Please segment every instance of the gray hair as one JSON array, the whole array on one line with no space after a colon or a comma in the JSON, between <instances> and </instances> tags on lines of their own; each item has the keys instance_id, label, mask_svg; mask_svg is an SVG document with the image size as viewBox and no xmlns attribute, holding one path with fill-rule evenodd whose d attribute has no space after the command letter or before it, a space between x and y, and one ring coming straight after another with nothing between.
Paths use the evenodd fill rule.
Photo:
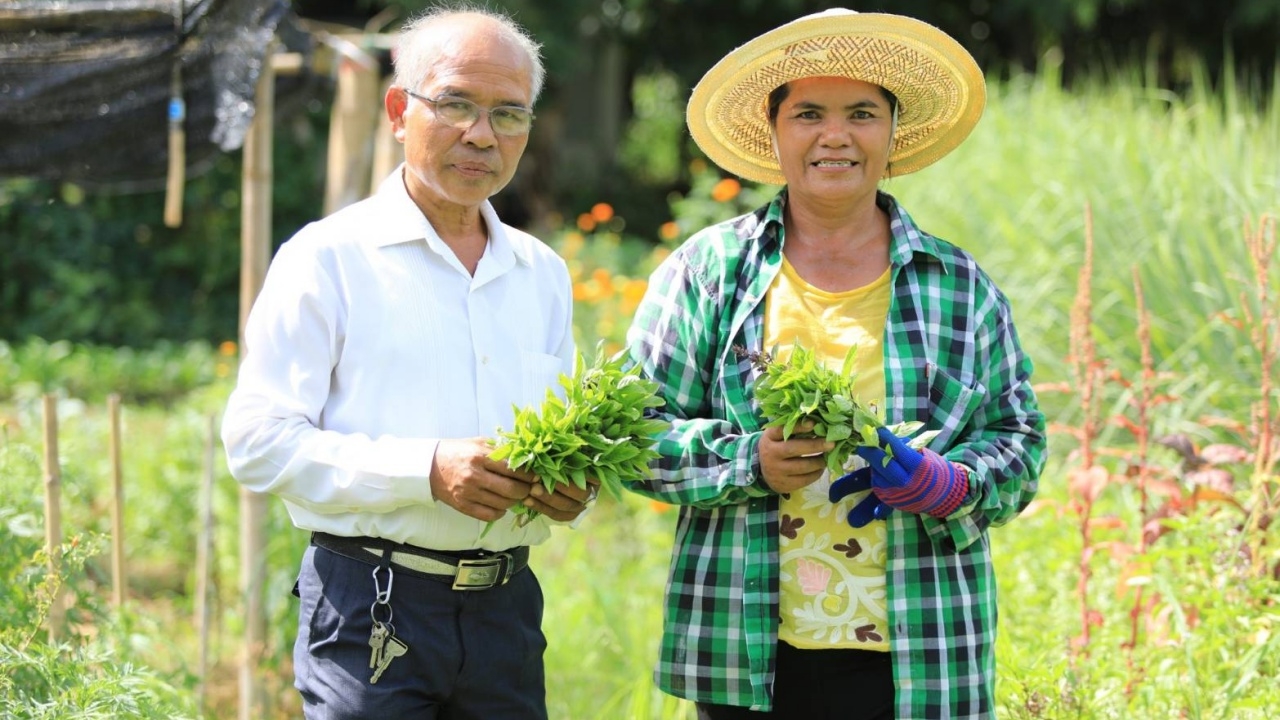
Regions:
<instances>
[{"instance_id":1,"label":"gray hair","mask_svg":"<svg viewBox=\"0 0 1280 720\"><path fill-rule=\"evenodd\" d=\"M437 25L460 16L479 15L495 21L507 39L527 53L531 66L531 105L538 99L545 80L545 70L540 53L541 45L506 13L463 2L449 2L436 5L409 20L400 30L394 61L396 85L415 90L427 76L431 67L438 61L443 51L444 44L430 37Z\"/></svg>"}]
</instances>

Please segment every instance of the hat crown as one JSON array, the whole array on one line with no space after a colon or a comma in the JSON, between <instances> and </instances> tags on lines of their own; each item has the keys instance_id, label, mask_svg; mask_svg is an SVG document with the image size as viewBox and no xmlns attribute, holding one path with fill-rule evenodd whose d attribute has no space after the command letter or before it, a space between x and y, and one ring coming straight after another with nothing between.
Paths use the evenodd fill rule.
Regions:
<instances>
[{"instance_id":1,"label":"hat crown","mask_svg":"<svg viewBox=\"0 0 1280 720\"><path fill-rule=\"evenodd\" d=\"M800 22L813 19L828 17L852 15L858 15L857 11L844 8L834 7L836 8L830 8L801 17L790 22Z\"/></svg>"}]
</instances>

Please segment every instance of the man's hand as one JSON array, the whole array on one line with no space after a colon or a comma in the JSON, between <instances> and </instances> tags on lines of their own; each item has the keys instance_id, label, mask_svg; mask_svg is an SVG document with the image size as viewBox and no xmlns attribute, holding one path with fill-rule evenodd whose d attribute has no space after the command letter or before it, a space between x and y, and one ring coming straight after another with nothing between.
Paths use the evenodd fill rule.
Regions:
<instances>
[{"instance_id":1,"label":"man's hand","mask_svg":"<svg viewBox=\"0 0 1280 720\"><path fill-rule=\"evenodd\" d=\"M599 486L599 480L589 479L587 488L579 488L571 482L557 483L554 492L548 492L541 482L535 482L532 487L529 496L522 501L526 507L559 522L568 522L573 520L585 510L596 497Z\"/></svg>"},{"instance_id":2,"label":"man's hand","mask_svg":"<svg viewBox=\"0 0 1280 720\"><path fill-rule=\"evenodd\" d=\"M784 494L798 490L818 480L826 468L824 454L834 448L834 443L821 438L802 438L796 436L812 430L813 422L802 422L795 427L791 438L784 441L782 427L766 428L759 442L758 450L763 478L766 484L777 493Z\"/></svg>"},{"instance_id":3,"label":"man's hand","mask_svg":"<svg viewBox=\"0 0 1280 720\"><path fill-rule=\"evenodd\" d=\"M879 441L878 446L861 446L854 452L867 462L867 466L851 472L832 483L829 493L832 502L836 502L850 494L871 489L872 493L849 512L848 521L852 527L861 527L873 520L885 519L894 508L909 512L941 518L951 514L961 505L968 490L967 472L931 450L916 451L884 427L877 430Z\"/></svg>"},{"instance_id":4,"label":"man's hand","mask_svg":"<svg viewBox=\"0 0 1280 720\"><path fill-rule=\"evenodd\" d=\"M494 450L483 437L454 440L441 440L438 444L430 476L431 489L435 499L456 509L463 514L485 521L500 519L510 507L528 498L535 485L533 475L513 470L505 462L491 460L488 456Z\"/></svg>"}]
</instances>

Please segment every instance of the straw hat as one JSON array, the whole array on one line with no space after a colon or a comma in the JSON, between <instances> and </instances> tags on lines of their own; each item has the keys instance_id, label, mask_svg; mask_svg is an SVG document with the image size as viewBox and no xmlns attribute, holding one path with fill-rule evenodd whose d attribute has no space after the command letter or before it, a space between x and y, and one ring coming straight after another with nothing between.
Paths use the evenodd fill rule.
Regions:
<instances>
[{"instance_id":1,"label":"straw hat","mask_svg":"<svg viewBox=\"0 0 1280 720\"><path fill-rule=\"evenodd\" d=\"M891 91L899 100L899 117L890 163L894 177L914 172L942 158L966 138L983 113L986 95L983 75L972 56L954 39L931 25L905 16L832 9L797 19L757 37L729 53L706 73L693 90L686 113L691 135L707 156L722 168L745 179L770 184L786 183L773 149L766 105L770 91L799 78L824 76L845 77L879 85Z\"/></svg>"}]
</instances>

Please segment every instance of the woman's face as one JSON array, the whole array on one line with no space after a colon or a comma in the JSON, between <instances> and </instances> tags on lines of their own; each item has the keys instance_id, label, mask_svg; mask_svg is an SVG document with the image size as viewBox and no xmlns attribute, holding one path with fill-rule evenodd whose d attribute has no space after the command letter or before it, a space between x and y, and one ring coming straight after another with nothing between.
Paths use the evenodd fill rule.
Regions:
<instances>
[{"instance_id":1,"label":"woman's face","mask_svg":"<svg viewBox=\"0 0 1280 720\"><path fill-rule=\"evenodd\" d=\"M879 181L886 172L893 128L892 112L889 101L879 86L847 78L813 77L789 82L789 93L780 105L774 126L776 152L792 198L847 202L868 195L873 199Z\"/></svg>"}]
</instances>

